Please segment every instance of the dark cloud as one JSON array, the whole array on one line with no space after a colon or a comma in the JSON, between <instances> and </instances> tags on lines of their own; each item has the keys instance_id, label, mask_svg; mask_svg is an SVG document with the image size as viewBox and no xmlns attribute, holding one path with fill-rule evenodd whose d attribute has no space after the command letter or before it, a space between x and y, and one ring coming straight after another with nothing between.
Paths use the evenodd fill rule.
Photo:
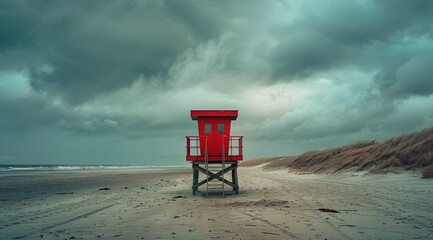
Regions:
<instances>
[{"instance_id":1,"label":"dark cloud","mask_svg":"<svg viewBox=\"0 0 433 240\"><path fill-rule=\"evenodd\" d=\"M433 2L423 0L407 1L401 0L397 1L363 1L347 2L335 1L334 4L324 4L317 9L307 13L307 22L312 27L340 42L341 43L354 46L360 46L373 43L377 41L382 42L388 42L393 37L400 32L415 27L430 25L432 21L430 16L433 10Z\"/></svg>"},{"instance_id":2,"label":"dark cloud","mask_svg":"<svg viewBox=\"0 0 433 240\"><path fill-rule=\"evenodd\" d=\"M433 55L429 56L417 57L412 59L397 70L395 76L395 83L385 92L395 97L406 97L411 95L426 96L433 94L433 79L432 81L433 71L432 65L433 61Z\"/></svg>"},{"instance_id":3,"label":"dark cloud","mask_svg":"<svg viewBox=\"0 0 433 240\"><path fill-rule=\"evenodd\" d=\"M349 56L350 49L348 49L343 45L341 45L328 37L318 32L312 32L308 30L300 31L302 32L296 32L288 38L283 40L276 48L272 50L271 59L274 75L277 79L281 77L291 79L302 78L310 76L317 72L329 70L343 63L343 59Z\"/></svg>"},{"instance_id":4,"label":"dark cloud","mask_svg":"<svg viewBox=\"0 0 433 240\"><path fill-rule=\"evenodd\" d=\"M3 61L14 60L30 68L31 84L35 89L52 93L63 96L71 102L81 102L99 93L113 90L130 84L141 74L148 76L164 73L180 53L198 43L218 35L217 21L206 33L204 24L211 24L211 20L207 21L207 14L192 16L182 12L191 7L191 12L198 12L202 10L194 8L194 4L182 7L177 15L172 13L177 9L174 2L142 1L108 2L104 1L80 2L56 1L52 2L44 1L17 1L13 3L3 3L2 9L6 14L2 15L2 23L0 30L8 38L2 38ZM190 23L200 23L204 26L191 26Z\"/></svg>"},{"instance_id":5,"label":"dark cloud","mask_svg":"<svg viewBox=\"0 0 433 240\"><path fill-rule=\"evenodd\" d=\"M11 99L0 98L0 132L26 132L38 128L42 128L49 127L56 123L65 113L54 110L48 106L43 98L31 96L33 97L26 97Z\"/></svg>"},{"instance_id":6,"label":"dark cloud","mask_svg":"<svg viewBox=\"0 0 433 240\"><path fill-rule=\"evenodd\" d=\"M186 30L196 38L201 39L211 39L221 34L221 32L228 23L227 19L223 17L227 14L224 7L218 6L220 4L206 1L195 1L165 1L167 11L169 16L177 21L181 25L185 26Z\"/></svg>"},{"instance_id":7,"label":"dark cloud","mask_svg":"<svg viewBox=\"0 0 433 240\"><path fill-rule=\"evenodd\" d=\"M432 1L367 1L345 2L337 1L330 3L306 2L299 7L290 1L284 4L256 2L247 5L243 2L177 1L128 1L120 2L88 1L3 1L1 8L0 40L0 61L6 66L29 68L32 88L60 96L73 103L80 103L102 92L109 92L132 83L141 73L146 76L165 75L181 53L200 43L215 39L228 31L235 35L227 45L232 45L226 69L233 71L253 71L260 69L262 76L269 70L271 78L288 80L303 78L325 71L347 66L355 65L361 68L382 71L377 77L379 84L386 86L395 81L395 70L418 54L404 53L404 59L395 58L396 53L390 55L382 45L401 45L408 36L415 38L430 31L431 36L433 5ZM251 46L247 42L260 38L260 34L270 34L278 44L267 52L268 44L264 42ZM277 8L286 10L287 16L280 12L274 16L267 8L276 12ZM252 63L261 65L251 67L252 59L262 59ZM281 20L276 22L270 21L273 17ZM265 63L270 69L262 68Z\"/></svg>"},{"instance_id":8,"label":"dark cloud","mask_svg":"<svg viewBox=\"0 0 433 240\"><path fill-rule=\"evenodd\" d=\"M381 70L385 81L396 72L395 66L399 66L417 56L418 50L411 53L405 52L407 49L393 49L389 52L389 46L395 45L399 46L407 44L408 38L414 39L424 37L431 39L433 21L431 17L433 13L433 2L420 0L421 1L360 1L350 2L334 1L331 5L329 2L325 3L309 2L303 5L300 9L299 17L273 32L279 43L272 51L270 58L273 73L275 77L290 79L302 78L331 69L354 65L362 69ZM401 59L402 55L406 56Z\"/></svg>"}]
</instances>

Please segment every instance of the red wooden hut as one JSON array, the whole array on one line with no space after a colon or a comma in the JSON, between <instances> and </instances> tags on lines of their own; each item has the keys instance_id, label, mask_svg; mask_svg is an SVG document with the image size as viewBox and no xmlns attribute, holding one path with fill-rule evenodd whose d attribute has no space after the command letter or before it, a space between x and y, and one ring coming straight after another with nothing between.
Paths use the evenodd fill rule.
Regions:
<instances>
[{"instance_id":1,"label":"red wooden hut","mask_svg":"<svg viewBox=\"0 0 433 240\"><path fill-rule=\"evenodd\" d=\"M243 160L242 143L243 136L230 136L231 120L236 120L238 116L238 110L191 110L191 116L192 120L197 120L198 124L198 130L199 136L186 136L186 160L192 162L193 172L193 194L196 194L199 186L206 184L206 194L212 189L222 189L223 195L225 191L225 185L231 186L236 194L239 190L237 174L238 161ZM231 181L227 180L224 174L231 171ZM199 172L205 174L205 179L199 182Z\"/></svg>"}]
</instances>

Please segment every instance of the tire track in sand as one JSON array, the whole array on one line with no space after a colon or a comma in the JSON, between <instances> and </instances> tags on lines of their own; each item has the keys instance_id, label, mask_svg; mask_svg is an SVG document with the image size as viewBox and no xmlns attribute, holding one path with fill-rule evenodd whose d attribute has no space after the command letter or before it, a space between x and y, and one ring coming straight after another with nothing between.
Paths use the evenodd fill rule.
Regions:
<instances>
[{"instance_id":1,"label":"tire track in sand","mask_svg":"<svg viewBox=\"0 0 433 240\"><path fill-rule=\"evenodd\" d=\"M243 211L239 211L243 214L246 215L255 219L257 219L263 223L279 230L289 236L295 239L300 239L297 237L292 233L276 225L271 223L269 220L262 218L259 217L255 215L247 213Z\"/></svg>"},{"instance_id":2,"label":"tire track in sand","mask_svg":"<svg viewBox=\"0 0 433 240\"><path fill-rule=\"evenodd\" d=\"M86 213L72 218L61 222L41 229L41 231L46 231L46 230L54 228L62 225L67 224L80 219L83 218L87 217L94 214L102 211L115 205L117 204L115 203L116 204L111 204Z\"/></svg>"}]
</instances>

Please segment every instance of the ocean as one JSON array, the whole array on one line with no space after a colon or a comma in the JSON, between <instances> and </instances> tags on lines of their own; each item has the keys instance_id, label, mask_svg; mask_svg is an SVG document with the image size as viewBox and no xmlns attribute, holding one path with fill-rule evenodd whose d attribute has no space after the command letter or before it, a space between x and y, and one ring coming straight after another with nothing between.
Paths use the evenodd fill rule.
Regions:
<instances>
[{"instance_id":1,"label":"ocean","mask_svg":"<svg viewBox=\"0 0 433 240\"><path fill-rule=\"evenodd\" d=\"M18 177L22 176L49 175L57 175L76 174L93 173L97 172L118 171L124 171L145 170L147 169L152 170L172 168L183 168L186 166L142 166L120 165L67 165L45 164L33 164L29 165L9 164L0 164L0 177Z\"/></svg>"}]
</instances>

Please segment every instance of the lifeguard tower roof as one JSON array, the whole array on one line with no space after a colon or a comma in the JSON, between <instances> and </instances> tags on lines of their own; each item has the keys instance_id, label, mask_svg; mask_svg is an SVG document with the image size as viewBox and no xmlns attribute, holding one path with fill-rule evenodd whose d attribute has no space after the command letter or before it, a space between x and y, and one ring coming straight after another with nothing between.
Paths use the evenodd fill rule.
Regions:
<instances>
[{"instance_id":1,"label":"lifeguard tower roof","mask_svg":"<svg viewBox=\"0 0 433 240\"><path fill-rule=\"evenodd\" d=\"M191 116L192 120L198 120L199 117L230 117L231 120L236 120L238 116L238 110L191 110Z\"/></svg>"}]
</instances>

